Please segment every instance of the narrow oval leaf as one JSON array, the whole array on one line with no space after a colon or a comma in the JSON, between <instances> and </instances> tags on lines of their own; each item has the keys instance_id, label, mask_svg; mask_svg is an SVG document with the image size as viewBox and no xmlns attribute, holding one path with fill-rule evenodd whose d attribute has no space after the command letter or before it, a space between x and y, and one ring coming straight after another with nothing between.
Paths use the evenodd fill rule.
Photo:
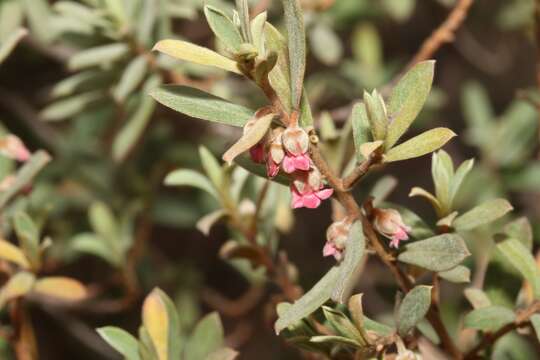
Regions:
<instances>
[{"instance_id":1,"label":"narrow oval leaf","mask_svg":"<svg viewBox=\"0 0 540 360\"><path fill-rule=\"evenodd\" d=\"M72 249L78 252L89 254L99 257L116 267L122 264L122 259L113 251L111 249L107 241L96 235L92 233L82 233L73 237L70 243Z\"/></svg>"},{"instance_id":2,"label":"narrow oval leaf","mask_svg":"<svg viewBox=\"0 0 540 360\"><path fill-rule=\"evenodd\" d=\"M439 272L449 270L460 264L470 253L467 248L463 239L458 234L443 234L425 240L419 241L406 245L405 251L398 256L398 260L407 263L422 267L429 270Z\"/></svg>"},{"instance_id":3,"label":"narrow oval leaf","mask_svg":"<svg viewBox=\"0 0 540 360\"><path fill-rule=\"evenodd\" d=\"M332 300L333 300L339 303L346 303L348 300L358 281L361 271L365 249L365 238L361 222L357 221L351 227L348 237L344 258L339 267L339 273L335 288L332 294Z\"/></svg>"},{"instance_id":4,"label":"narrow oval leaf","mask_svg":"<svg viewBox=\"0 0 540 360\"><path fill-rule=\"evenodd\" d=\"M353 323L340 311L336 309L333 309L327 306L322 306L323 313L328 322L330 326L337 334L349 339L353 339L359 344L366 345L365 340L360 333Z\"/></svg>"},{"instance_id":5,"label":"narrow oval leaf","mask_svg":"<svg viewBox=\"0 0 540 360\"><path fill-rule=\"evenodd\" d=\"M358 103L353 106L351 118L353 134L353 139L356 152L357 159L361 161L365 158L362 154L361 148L364 144L369 142L370 125L365 104L361 103Z\"/></svg>"},{"instance_id":6,"label":"narrow oval leaf","mask_svg":"<svg viewBox=\"0 0 540 360\"><path fill-rule=\"evenodd\" d=\"M97 329L98 334L112 347L122 355L127 360L141 360L138 352L138 341L130 334L122 329L115 327L110 326Z\"/></svg>"},{"instance_id":7,"label":"narrow oval leaf","mask_svg":"<svg viewBox=\"0 0 540 360\"><path fill-rule=\"evenodd\" d=\"M172 172L167 175L164 181L165 185L170 186L190 186L198 188L208 193L218 199L220 199L216 191L213 186L210 182L205 176L198 172L192 170L186 169L179 169Z\"/></svg>"},{"instance_id":8,"label":"narrow oval leaf","mask_svg":"<svg viewBox=\"0 0 540 360\"><path fill-rule=\"evenodd\" d=\"M315 311L327 301L331 297L340 274L338 267L332 267L328 273L305 294L287 309L284 313L280 315L274 326L276 333L279 334L284 329L295 324Z\"/></svg>"},{"instance_id":9,"label":"narrow oval leaf","mask_svg":"<svg viewBox=\"0 0 540 360\"><path fill-rule=\"evenodd\" d=\"M521 242L532 252L533 246L533 230L530 221L525 217L521 217L505 225L504 229L504 233L509 237L517 239Z\"/></svg>"},{"instance_id":10,"label":"narrow oval leaf","mask_svg":"<svg viewBox=\"0 0 540 360\"><path fill-rule=\"evenodd\" d=\"M388 151L384 156L384 162L394 162L419 157L430 153L442 147L452 138L457 135L454 132L446 128L436 128L427 131L393 148Z\"/></svg>"},{"instance_id":11,"label":"narrow oval leaf","mask_svg":"<svg viewBox=\"0 0 540 360\"><path fill-rule=\"evenodd\" d=\"M299 109L301 100L306 66L306 40L303 16L300 4L298 0L282 0L284 10L285 22L287 30L290 67L292 105L294 109Z\"/></svg>"},{"instance_id":12,"label":"narrow oval leaf","mask_svg":"<svg viewBox=\"0 0 540 360\"><path fill-rule=\"evenodd\" d=\"M203 359L207 356L223 347L224 341L224 332L222 324L218 314L214 312L201 319L197 324L186 344L184 355L184 360L196 360Z\"/></svg>"},{"instance_id":13,"label":"narrow oval leaf","mask_svg":"<svg viewBox=\"0 0 540 360\"><path fill-rule=\"evenodd\" d=\"M148 61L145 55L140 55L131 61L126 68L123 73L118 84L113 92L113 96L117 101L122 102L132 93L143 80L147 74Z\"/></svg>"},{"instance_id":14,"label":"narrow oval leaf","mask_svg":"<svg viewBox=\"0 0 540 360\"><path fill-rule=\"evenodd\" d=\"M0 49L0 64L9 56L15 47L19 42L23 38L28 34L28 29L20 28L15 31L1 44Z\"/></svg>"},{"instance_id":15,"label":"narrow oval leaf","mask_svg":"<svg viewBox=\"0 0 540 360\"><path fill-rule=\"evenodd\" d=\"M286 39L284 37L274 26L267 22L264 28L264 35L266 48L267 52L272 52L276 53L278 57L276 65L271 71L268 76L271 85L275 90L283 106L289 111L292 109L291 88L289 56Z\"/></svg>"},{"instance_id":16,"label":"narrow oval leaf","mask_svg":"<svg viewBox=\"0 0 540 360\"><path fill-rule=\"evenodd\" d=\"M491 302L489 298L485 292L480 289L474 288L469 288L464 290L464 294L468 301L470 302L474 309L491 306Z\"/></svg>"},{"instance_id":17,"label":"narrow oval leaf","mask_svg":"<svg viewBox=\"0 0 540 360\"><path fill-rule=\"evenodd\" d=\"M424 105L432 86L434 71L434 61L425 61L417 64L403 77L393 89L389 99L387 108L390 120L390 124L388 126L385 144L386 149L390 149L408 129L419 113Z\"/></svg>"},{"instance_id":18,"label":"narrow oval leaf","mask_svg":"<svg viewBox=\"0 0 540 360\"><path fill-rule=\"evenodd\" d=\"M264 34L267 17L267 12L265 11L256 16L250 23L251 33L253 37L253 43L256 48L260 54L265 54L266 49L265 44L265 38Z\"/></svg>"},{"instance_id":19,"label":"narrow oval leaf","mask_svg":"<svg viewBox=\"0 0 540 360\"><path fill-rule=\"evenodd\" d=\"M25 212L19 211L14 215L14 226L20 246L26 257L35 268L37 268L40 262L40 252L39 243L40 239L39 235L39 231L33 220Z\"/></svg>"},{"instance_id":20,"label":"narrow oval leaf","mask_svg":"<svg viewBox=\"0 0 540 360\"><path fill-rule=\"evenodd\" d=\"M257 119L253 125L242 135L242 137L225 152L222 157L230 166L232 162L238 155L247 151L252 147L256 145L265 135L270 127L272 121L275 116L274 114L269 114Z\"/></svg>"},{"instance_id":21,"label":"narrow oval leaf","mask_svg":"<svg viewBox=\"0 0 540 360\"><path fill-rule=\"evenodd\" d=\"M221 348L207 355L205 359L203 360L233 360L237 358L238 356L238 352L232 349L228 348Z\"/></svg>"},{"instance_id":22,"label":"narrow oval leaf","mask_svg":"<svg viewBox=\"0 0 540 360\"><path fill-rule=\"evenodd\" d=\"M238 51L243 42L241 34L231 20L220 10L207 4L204 8L204 12L208 23L217 38L219 38L224 45L230 50L234 51Z\"/></svg>"},{"instance_id":23,"label":"narrow oval leaf","mask_svg":"<svg viewBox=\"0 0 540 360\"><path fill-rule=\"evenodd\" d=\"M158 356L158 360L169 360L169 342L169 330L170 324L166 306L156 288L146 298L143 305L142 314L143 324L153 344Z\"/></svg>"},{"instance_id":24,"label":"narrow oval leaf","mask_svg":"<svg viewBox=\"0 0 540 360\"><path fill-rule=\"evenodd\" d=\"M426 190L422 188L418 187L413 187L410 192L408 196L410 197L414 197L419 196L424 198L428 200L432 205L437 212L438 213L442 213L442 207L438 199L432 194Z\"/></svg>"},{"instance_id":25,"label":"narrow oval leaf","mask_svg":"<svg viewBox=\"0 0 540 360\"><path fill-rule=\"evenodd\" d=\"M211 66L235 73L241 74L241 72L238 68L236 62L221 55L207 48L203 47L187 42L179 40L162 40L155 45L153 49L170 56L178 59L202 65Z\"/></svg>"},{"instance_id":26,"label":"narrow oval leaf","mask_svg":"<svg viewBox=\"0 0 540 360\"><path fill-rule=\"evenodd\" d=\"M464 319L464 327L471 328L488 332L493 332L510 323L515 320L515 315L513 311L503 306L489 306L476 309L467 314Z\"/></svg>"},{"instance_id":27,"label":"narrow oval leaf","mask_svg":"<svg viewBox=\"0 0 540 360\"><path fill-rule=\"evenodd\" d=\"M471 230L482 225L485 225L498 219L505 215L513 209L512 205L506 199L495 199L486 202L472 209L455 219L453 226L458 231L464 231Z\"/></svg>"},{"instance_id":28,"label":"narrow oval leaf","mask_svg":"<svg viewBox=\"0 0 540 360\"><path fill-rule=\"evenodd\" d=\"M538 341L540 342L540 314L534 314L530 319L532 325L535 331L536 336Z\"/></svg>"},{"instance_id":29,"label":"narrow oval leaf","mask_svg":"<svg viewBox=\"0 0 540 360\"><path fill-rule=\"evenodd\" d=\"M469 159L461 164L456 171L454 175L451 180L450 187L450 202L453 202L464 180L474 165L474 159Z\"/></svg>"},{"instance_id":30,"label":"narrow oval leaf","mask_svg":"<svg viewBox=\"0 0 540 360\"><path fill-rule=\"evenodd\" d=\"M67 120L76 116L88 106L103 97L103 93L99 91L93 91L86 93L80 94L56 101L49 105L40 112L41 116L45 121L49 121L51 122Z\"/></svg>"},{"instance_id":31,"label":"narrow oval leaf","mask_svg":"<svg viewBox=\"0 0 540 360\"><path fill-rule=\"evenodd\" d=\"M33 290L33 292L60 300L65 301L82 301L87 295L86 287L78 281L71 278L63 277L45 277L36 281Z\"/></svg>"},{"instance_id":32,"label":"narrow oval leaf","mask_svg":"<svg viewBox=\"0 0 540 360\"><path fill-rule=\"evenodd\" d=\"M29 262L21 250L17 247L11 243L5 240L0 239L0 259L2 259L16 264L22 268L27 269L31 266Z\"/></svg>"},{"instance_id":33,"label":"narrow oval leaf","mask_svg":"<svg viewBox=\"0 0 540 360\"><path fill-rule=\"evenodd\" d=\"M223 169L216 157L212 153L209 149L202 145L199 148L199 154L202 166L208 177L211 181L214 187L220 192L225 180Z\"/></svg>"},{"instance_id":34,"label":"narrow oval leaf","mask_svg":"<svg viewBox=\"0 0 540 360\"><path fill-rule=\"evenodd\" d=\"M68 66L70 70L78 70L89 67L110 64L122 58L128 54L130 50L128 45L125 43L113 43L88 49L80 52L71 57L68 62Z\"/></svg>"},{"instance_id":35,"label":"narrow oval leaf","mask_svg":"<svg viewBox=\"0 0 540 360\"><path fill-rule=\"evenodd\" d=\"M35 280L35 276L31 273L25 271L21 271L12 276L7 282L0 290L0 310L4 307L7 302L13 299L23 296L32 290Z\"/></svg>"},{"instance_id":36,"label":"narrow oval leaf","mask_svg":"<svg viewBox=\"0 0 540 360\"><path fill-rule=\"evenodd\" d=\"M470 283L470 277L471 273L470 269L462 265L459 265L454 268L443 272L439 272L439 276L444 279L451 282L456 283Z\"/></svg>"},{"instance_id":37,"label":"narrow oval leaf","mask_svg":"<svg viewBox=\"0 0 540 360\"><path fill-rule=\"evenodd\" d=\"M421 285L415 287L407 293L400 305L398 311L398 331L401 336L404 336L424 318L428 311L431 305L431 292L432 286L427 286Z\"/></svg>"},{"instance_id":38,"label":"narrow oval leaf","mask_svg":"<svg viewBox=\"0 0 540 360\"><path fill-rule=\"evenodd\" d=\"M254 111L239 105L233 104L224 99L194 88L184 86L168 85L163 85L149 93L158 102L174 110L195 118L215 122L226 125L242 127L253 115Z\"/></svg>"},{"instance_id":39,"label":"narrow oval leaf","mask_svg":"<svg viewBox=\"0 0 540 360\"><path fill-rule=\"evenodd\" d=\"M497 244L497 248L508 261L520 272L524 279L526 279L532 287L534 296L536 299L540 299L540 270L537 265L533 256L526 246L516 239L510 238Z\"/></svg>"},{"instance_id":40,"label":"narrow oval leaf","mask_svg":"<svg viewBox=\"0 0 540 360\"><path fill-rule=\"evenodd\" d=\"M324 64L328 66L333 66L338 64L342 57L343 53L343 47L340 39L332 28L321 22L318 22L311 28L309 37L311 48L316 57Z\"/></svg>"}]
</instances>

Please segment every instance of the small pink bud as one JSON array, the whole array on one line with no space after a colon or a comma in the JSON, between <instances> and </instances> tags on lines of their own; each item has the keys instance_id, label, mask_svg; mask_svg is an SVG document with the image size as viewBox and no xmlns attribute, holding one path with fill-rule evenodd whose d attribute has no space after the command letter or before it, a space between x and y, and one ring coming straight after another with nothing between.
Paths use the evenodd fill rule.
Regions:
<instances>
[{"instance_id":1,"label":"small pink bud","mask_svg":"<svg viewBox=\"0 0 540 360\"><path fill-rule=\"evenodd\" d=\"M258 144L250 148L249 152L250 154L251 159L256 163L264 163L265 161L264 143L263 142L259 142Z\"/></svg>"},{"instance_id":2,"label":"small pink bud","mask_svg":"<svg viewBox=\"0 0 540 360\"><path fill-rule=\"evenodd\" d=\"M346 247L347 242L351 224L345 220L341 221L337 221L331 224L327 230L326 237L327 237L327 241L323 249L323 256L333 256L337 261L341 261L343 257L343 253Z\"/></svg>"},{"instance_id":3,"label":"small pink bud","mask_svg":"<svg viewBox=\"0 0 540 360\"><path fill-rule=\"evenodd\" d=\"M398 248L401 241L408 240L408 234L412 229L404 223L401 216L397 210L393 209L383 209L373 208L374 218L374 227L379 233L391 240L390 245L391 247Z\"/></svg>"},{"instance_id":4,"label":"small pink bud","mask_svg":"<svg viewBox=\"0 0 540 360\"><path fill-rule=\"evenodd\" d=\"M297 126L292 126L285 129L283 134L282 139L284 147L288 154L295 156L299 156L307 153L309 146L309 137L306 131L301 128Z\"/></svg>"},{"instance_id":5,"label":"small pink bud","mask_svg":"<svg viewBox=\"0 0 540 360\"><path fill-rule=\"evenodd\" d=\"M21 162L25 162L30 158L31 154L22 141L16 136L11 134L0 140L0 154L10 158Z\"/></svg>"}]
</instances>

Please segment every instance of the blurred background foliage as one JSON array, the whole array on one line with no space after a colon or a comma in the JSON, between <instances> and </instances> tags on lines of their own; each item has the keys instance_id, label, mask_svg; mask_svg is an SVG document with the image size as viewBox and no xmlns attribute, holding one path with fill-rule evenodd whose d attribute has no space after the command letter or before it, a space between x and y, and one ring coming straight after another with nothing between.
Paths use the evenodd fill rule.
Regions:
<instances>
[{"instance_id":1,"label":"blurred background foliage","mask_svg":"<svg viewBox=\"0 0 540 360\"><path fill-rule=\"evenodd\" d=\"M0 216L2 231L8 232L10 214L24 209L53 241L43 271L71 275L96 288L103 301L89 308L65 311L43 306L31 307L42 359L112 359L116 356L92 331L96 327L111 323L133 331L137 327L143 295L159 284L179 306L182 329L190 329L205 312L220 310L229 343L241 351L241 359L298 359L298 354L273 335L271 309L261 305L244 313L232 310L230 302L244 293L257 276L248 272L245 277L217 254L230 235L224 226L214 226L206 237L195 227L199 219L219 207L209 194L189 188L164 188L163 177L175 167L201 169L200 157L220 154L238 135L229 128L199 122L158 106L146 93L162 83L189 84L255 108L265 101L254 88L211 68L175 61L151 51L154 44L160 39L177 38L219 49L201 13L204 3L231 10L233 3L223 0L62 0L1 0L0 5L0 43L21 25L29 28L29 34L0 68L0 131L17 134L31 149L46 149L54 159L35 182L31 194L19 197ZM501 196L510 199L518 214L530 218L536 245L540 238L540 169L536 77L536 53L533 0L476 0L454 42L437 52L435 86L415 130L444 125L461 135L446 148L457 165L474 156L476 163L454 203L455 209L468 209L481 201ZM330 116L339 129L350 113L350 103L375 87L383 88L401 71L431 31L441 23L454 4L454 0L304 0L309 48L307 91L314 113L329 140L336 134L324 119ZM278 202L274 211L280 244L301 274L300 283L308 287L332 265L320 255L330 211L292 213ZM389 200L403 204L435 222L435 214L423 200L406 197L414 185L432 189L429 157L424 157L399 168L390 166L384 171L398 179L399 185ZM392 311L392 304L381 297L394 286L381 267L373 266L359 287L365 291L364 308L382 318ZM510 302L520 285L518 278L505 274L504 278L495 266L487 276L487 287L494 303ZM535 349L523 347L523 354L512 349L521 339L505 338L500 358L530 359ZM282 26L279 2L254 0L250 3L255 13L268 8L270 21ZM450 319L462 305L451 285L442 289L447 303L443 317ZM375 173L360 187L358 196L365 196L383 173ZM12 172L13 164L1 158L0 179ZM491 234L480 231L467 235L481 245ZM245 192L250 193L263 185L250 177ZM9 358L9 350L0 357Z\"/></svg>"}]
</instances>

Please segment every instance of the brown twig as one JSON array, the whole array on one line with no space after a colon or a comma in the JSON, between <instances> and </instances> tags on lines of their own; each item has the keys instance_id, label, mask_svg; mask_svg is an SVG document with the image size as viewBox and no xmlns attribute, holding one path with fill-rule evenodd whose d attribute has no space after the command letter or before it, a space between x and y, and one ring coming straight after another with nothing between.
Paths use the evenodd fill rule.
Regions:
<instances>
[{"instance_id":1,"label":"brown twig","mask_svg":"<svg viewBox=\"0 0 540 360\"><path fill-rule=\"evenodd\" d=\"M409 63L405 69L409 69L419 62L430 59L433 55L442 45L453 41L455 36L456 31L465 19L472 4L473 4L474 0L459 0L444 22L436 29L431 34L423 43L420 49Z\"/></svg>"},{"instance_id":2,"label":"brown twig","mask_svg":"<svg viewBox=\"0 0 540 360\"><path fill-rule=\"evenodd\" d=\"M479 353L493 344L500 338L511 331L529 325L530 321L530 317L536 313L540 312L540 301L536 301L527 308L518 313L515 321L511 323L504 326L495 332L491 333L485 334L481 341L472 349L465 355L465 359L479 359Z\"/></svg>"}]
</instances>

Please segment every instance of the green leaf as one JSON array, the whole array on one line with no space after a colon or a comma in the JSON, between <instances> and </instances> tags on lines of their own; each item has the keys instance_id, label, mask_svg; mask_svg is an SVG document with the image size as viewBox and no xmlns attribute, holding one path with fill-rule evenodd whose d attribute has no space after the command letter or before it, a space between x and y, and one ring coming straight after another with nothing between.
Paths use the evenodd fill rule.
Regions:
<instances>
[{"instance_id":1,"label":"green leaf","mask_svg":"<svg viewBox=\"0 0 540 360\"><path fill-rule=\"evenodd\" d=\"M117 239L119 232L117 221L112 211L105 203L101 202L93 202L90 207L88 214L89 220L94 231L104 239L111 245L114 245Z\"/></svg>"},{"instance_id":2,"label":"green leaf","mask_svg":"<svg viewBox=\"0 0 540 360\"><path fill-rule=\"evenodd\" d=\"M240 20L240 25L242 32L244 40L249 43L252 43L252 37L249 19L250 17L248 0L236 0L236 6Z\"/></svg>"},{"instance_id":3,"label":"green leaf","mask_svg":"<svg viewBox=\"0 0 540 360\"><path fill-rule=\"evenodd\" d=\"M147 76L148 61L145 55L140 55L129 63L124 71L120 80L118 84L113 91L113 95L115 99L119 102L123 102L137 87L143 80Z\"/></svg>"},{"instance_id":4,"label":"green leaf","mask_svg":"<svg viewBox=\"0 0 540 360\"><path fill-rule=\"evenodd\" d=\"M302 92L304 84L304 80L306 65L306 40L302 10L298 0L282 0L284 10L285 22L287 30L290 66L291 88L291 98L293 109L299 109L302 97Z\"/></svg>"},{"instance_id":5,"label":"green leaf","mask_svg":"<svg viewBox=\"0 0 540 360\"><path fill-rule=\"evenodd\" d=\"M468 301L470 302L474 309L491 306L491 302L489 298L485 292L480 289L474 288L468 288L464 290L464 294Z\"/></svg>"},{"instance_id":6,"label":"green leaf","mask_svg":"<svg viewBox=\"0 0 540 360\"><path fill-rule=\"evenodd\" d=\"M8 1L0 1L0 42L5 42L18 28L22 26L24 13L24 3L19 0L12 0Z\"/></svg>"},{"instance_id":7,"label":"green leaf","mask_svg":"<svg viewBox=\"0 0 540 360\"><path fill-rule=\"evenodd\" d=\"M476 309L467 314L464 319L464 326L467 328L471 328L488 332L494 332L505 325L514 321L516 315L510 309L500 306L489 306Z\"/></svg>"},{"instance_id":8,"label":"green leaf","mask_svg":"<svg viewBox=\"0 0 540 360\"><path fill-rule=\"evenodd\" d=\"M265 26L267 19L267 12L265 11L256 16L250 23L251 33L253 37L253 44L258 51L261 55L265 53L265 39L264 35L265 31Z\"/></svg>"},{"instance_id":9,"label":"green leaf","mask_svg":"<svg viewBox=\"0 0 540 360\"><path fill-rule=\"evenodd\" d=\"M220 199L216 191L213 186L208 179L208 178L198 172L192 170L186 169L179 169L173 171L167 175L164 181L165 185L170 186L190 186L198 188L208 193L218 199Z\"/></svg>"},{"instance_id":10,"label":"green leaf","mask_svg":"<svg viewBox=\"0 0 540 360\"><path fill-rule=\"evenodd\" d=\"M409 19L413 12L416 4L416 0L381 0L382 5L386 11L391 17L400 22L407 21L405 20Z\"/></svg>"},{"instance_id":11,"label":"green leaf","mask_svg":"<svg viewBox=\"0 0 540 360\"><path fill-rule=\"evenodd\" d=\"M447 215L451 209L450 192L450 186L454 173L454 166L451 157L443 150L439 150L438 152L434 152L432 156L432 174L435 190L436 197L441 207L440 215Z\"/></svg>"},{"instance_id":12,"label":"green leaf","mask_svg":"<svg viewBox=\"0 0 540 360\"><path fill-rule=\"evenodd\" d=\"M365 104L361 103L358 103L353 106L351 118L353 134L353 139L357 158L360 162L364 158L360 150L362 145L369 141L369 136L370 126L366 108Z\"/></svg>"},{"instance_id":13,"label":"green leaf","mask_svg":"<svg viewBox=\"0 0 540 360\"><path fill-rule=\"evenodd\" d=\"M371 69L377 69L382 63L383 56L382 43L378 32L375 26L370 23L366 22L361 24L355 29L352 40L352 49L355 59L359 61L359 63Z\"/></svg>"},{"instance_id":14,"label":"green leaf","mask_svg":"<svg viewBox=\"0 0 540 360\"><path fill-rule=\"evenodd\" d=\"M495 114L492 108L488 93L482 85L476 82L469 82L464 87L461 98L464 117L468 126L468 136L474 143L479 145L487 143L492 138L493 132L493 119L495 119Z\"/></svg>"},{"instance_id":15,"label":"green leaf","mask_svg":"<svg viewBox=\"0 0 540 360\"><path fill-rule=\"evenodd\" d=\"M9 56L21 39L27 35L28 31L24 28L20 28L15 31L1 44L0 49L0 64Z\"/></svg>"},{"instance_id":16,"label":"green leaf","mask_svg":"<svg viewBox=\"0 0 540 360\"><path fill-rule=\"evenodd\" d=\"M224 331L218 314L214 312L204 317L196 326L186 345L184 353L184 360L198 360L203 359L222 347L224 342Z\"/></svg>"},{"instance_id":17,"label":"green leaf","mask_svg":"<svg viewBox=\"0 0 540 360\"><path fill-rule=\"evenodd\" d=\"M333 66L339 63L343 55L343 47L339 37L330 26L327 25L322 22L316 22L311 29L309 38L311 47L315 56L324 64L328 66Z\"/></svg>"},{"instance_id":18,"label":"green leaf","mask_svg":"<svg viewBox=\"0 0 540 360\"><path fill-rule=\"evenodd\" d=\"M247 151L254 146L258 144L261 139L266 135L275 116L275 114L268 114L264 116L256 119L252 126L246 127L242 137L223 154L222 159L230 165L237 156Z\"/></svg>"},{"instance_id":19,"label":"green leaf","mask_svg":"<svg viewBox=\"0 0 540 360\"><path fill-rule=\"evenodd\" d=\"M0 239L0 259L14 263L21 267L21 268L26 269L30 268L30 264L27 258L23 252L19 248L13 244L5 240Z\"/></svg>"},{"instance_id":20,"label":"green leaf","mask_svg":"<svg viewBox=\"0 0 540 360\"><path fill-rule=\"evenodd\" d=\"M153 90L150 94L156 101L174 110L192 117L227 125L242 127L253 115L254 111L239 105L232 104L226 100L194 88L184 86L166 85Z\"/></svg>"},{"instance_id":21,"label":"green leaf","mask_svg":"<svg viewBox=\"0 0 540 360\"><path fill-rule=\"evenodd\" d=\"M110 246L107 241L100 237L92 233L82 233L75 236L71 241L71 248L76 251L93 255L101 258L116 267L122 264L122 260L118 254L111 250Z\"/></svg>"},{"instance_id":22,"label":"green leaf","mask_svg":"<svg viewBox=\"0 0 540 360\"><path fill-rule=\"evenodd\" d=\"M209 5L204 6L204 11L208 24L214 33L229 50L238 51L242 43L244 42L240 33L234 24L222 11Z\"/></svg>"},{"instance_id":23,"label":"green leaf","mask_svg":"<svg viewBox=\"0 0 540 360\"><path fill-rule=\"evenodd\" d=\"M531 225L529 221L526 217L521 217L505 225L504 229L504 233L509 237L514 238L520 241L531 252L533 248L533 230Z\"/></svg>"},{"instance_id":24,"label":"green leaf","mask_svg":"<svg viewBox=\"0 0 540 360\"><path fill-rule=\"evenodd\" d=\"M410 192L408 196L410 197L414 197L419 196L424 198L428 200L436 211L438 215L443 215L443 208L441 204L437 198L432 194L426 190L422 188L418 187L413 187Z\"/></svg>"},{"instance_id":25,"label":"green leaf","mask_svg":"<svg viewBox=\"0 0 540 360\"><path fill-rule=\"evenodd\" d=\"M443 272L439 272L439 276L448 281L455 283L469 283L471 274L470 269L461 265L459 265L454 268Z\"/></svg>"},{"instance_id":26,"label":"green leaf","mask_svg":"<svg viewBox=\"0 0 540 360\"><path fill-rule=\"evenodd\" d=\"M434 72L434 61L425 61L417 64L403 77L393 89L388 102L387 109L391 121L388 126L385 147L387 150L391 148L407 130L420 112L429 94L433 80Z\"/></svg>"},{"instance_id":27,"label":"green leaf","mask_svg":"<svg viewBox=\"0 0 540 360\"><path fill-rule=\"evenodd\" d=\"M108 65L121 59L129 54L129 46L125 43L114 43L105 45L87 49L76 54L71 57L68 62L68 66L70 70L78 70L89 67L96 66L103 66Z\"/></svg>"},{"instance_id":28,"label":"green leaf","mask_svg":"<svg viewBox=\"0 0 540 360\"><path fill-rule=\"evenodd\" d=\"M524 279L528 281L532 288L535 299L540 299L540 271L531 252L517 239L510 238L497 244L497 248L506 259L520 272Z\"/></svg>"},{"instance_id":29,"label":"green leaf","mask_svg":"<svg viewBox=\"0 0 540 360\"><path fill-rule=\"evenodd\" d=\"M232 349L228 348L222 348L213 352L206 356L207 357L203 360L233 360L237 358L238 354L238 352Z\"/></svg>"},{"instance_id":30,"label":"green leaf","mask_svg":"<svg viewBox=\"0 0 540 360\"><path fill-rule=\"evenodd\" d=\"M108 326L106 327L98 328L97 331L100 336L112 347L122 355L127 360L139 360L141 359L138 352L138 341L130 334L122 329L116 327Z\"/></svg>"},{"instance_id":31,"label":"green leaf","mask_svg":"<svg viewBox=\"0 0 540 360\"><path fill-rule=\"evenodd\" d=\"M472 209L456 218L453 224L454 228L458 231L467 231L492 222L500 218L513 209L512 205L506 199L495 199L486 202Z\"/></svg>"},{"instance_id":32,"label":"green leaf","mask_svg":"<svg viewBox=\"0 0 540 360\"><path fill-rule=\"evenodd\" d=\"M430 153L442 147L452 138L457 135L454 132L446 128L436 128L427 131L393 148L388 151L384 156L384 162L394 162L419 157Z\"/></svg>"},{"instance_id":33,"label":"green leaf","mask_svg":"<svg viewBox=\"0 0 540 360\"><path fill-rule=\"evenodd\" d=\"M540 314L535 314L531 316L530 320L533 327L538 341L540 342Z\"/></svg>"},{"instance_id":34,"label":"green leaf","mask_svg":"<svg viewBox=\"0 0 540 360\"><path fill-rule=\"evenodd\" d=\"M365 252L365 238L361 222L357 221L351 226L348 236L344 259L339 266L339 273L334 290L331 299L339 303L346 303L348 300L358 281L361 272L364 254Z\"/></svg>"},{"instance_id":35,"label":"green leaf","mask_svg":"<svg viewBox=\"0 0 540 360\"><path fill-rule=\"evenodd\" d=\"M14 227L21 247L26 257L35 269L37 269L41 263L41 259L39 243L40 242L39 231L33 220L24 212L20 211L15 214L14 219Z\"/></svg>"},{"instance_id":36,"label":"green leaf","mask_svg":"<svg viewBox=\"0 0 540 360\"><path fill-rule=\"evenodd\" d=\"M274 326L276 333L279 334L284 329L297 323L315 311L325 303L331 297L338 279L340 272L338 267L332 267L326 275L305 294L287 309L284 313L280 315Z\"/></svg>"},{"instance_id":37,"label":"green leaf","mask_svg":"<svg viewBox=\"0 0 540 360\"><path fill-rule=\"evenodd\" d=\"M470 253L467 248L463 239L458 234L442 234L425 240L419 241L406 245L405 251L398 256L398 260L407 263L422 267L432 271L439 272L449 270L460 264Z\"/></svg>"},{"instance_id":38,"label":"green leaf","mask_svg":"<svg viewBox=\"0 0 540 360\"><path fill-rule=\"evenodd\" d=\"M35 277L32 273L21 271L10 277L0 290L0 310L2 310L6 303L11 300L25 295L30 292L35 282Z\"/></svg>"},{"instance_id":39,"label":"green leaf","mask_svg":"<svg viewBox=\"0 0 540 360\"><path fill-rule=\"evenodd\" d=\"M456 171L451 181L450 186L450 200L451 204L452 204L465 178L472 169L474 165L474 159L469 159L461 164Z\"/></svg>"},{"instance_id":40,"label":"green leaf","mask_svg":"<svg viewBox=\"0 0 540 360\"><path fill-rule=\"evenodd\" d=\"M87 295L87 291L83 284L76 280L71 278L59 276L52 276L48 277L44 277L37 280L33 288L33 292L42 295L53 298L57 300L70 302L83 300Z\"/></svg>"},{"instance_id":41,"label":"green leaf","mask_svg":"<svg viewBox=\"0 0 540 360\"><path fill-rule=\"evenodd\" d=\"M431 292L432 286L427 286L421 285L415 287L407 293L400 305L398 311L398 331L401 336L404 336L424 318L428 311L431 305Z\"/></svg>"},{"instance_id":42,"label":"green leaf","mask_svg":"<svg viewBox=\"0 0 540 360\"><path fill-rule=\"evenodd\" d=\"M206 147L201 145L199 148L199 154L201 161L201 163L208 177L218 191L222 191L222 186L224 183L224 175L223 170L221 166L216 158Z\"/></svg>"},{"instance_id":43,"label":"green leaf","mask_svg":"<svg viewBox=\"0 0 540 360\"><path fill-rule=\"evenodd\" d=\"M103 93L100 91L94 91L76 95L63 99L57 101L49 105L44 109L42 110L41 115L45 121L60 121L75 117L75 116L80 114L86 107L103 97Z\"/></svg>"},{"instance_id":44,"label":"green leaf","mask_svg":"<svg viewBox=\"0 0 540 360\"><path fill-rule=\"evenodd\" d=\"M394 191L398 184L398 179L390 175L386 175L377 181L378 182L374 185L369 194L371 196L374 198L373 204L377 207L384 201L385 201L390 194Z\"/></svg>"},{"instance_id":45,"label":"green leaf","mask_svg":"<svg viewBox=\"0 0 540 360\"><path fill-rule=\"evenodd\" d=\"M52 40L54 34L50 30L50 26L51 10L48 1L44 0L23 0L30 30L31 32L40 42L47 43Z\"/></svg>"},{"instance_id":46,"label":"green leaf","mask_svg":"<svg viewBox=\"0 0 540 360\"><path fill-rule=\"evenodd\" d=\"M203 47L187 42L179 40L161 40L155 45L153 49L177 59L186 61L201 65L216 67L234 73L241 74L236 62L221 55L207 48Z\"/></svg>"},{"instance_id":47,"label":"green leaf","mask_svg":"<svg viewBox=\"0 0 540 360\"><path fill-rule=\"evenodd\" d=\"M357 344L361 344L365 345L366 343L365 339L363 339L360 333L353 323L341 312L326 306L322 306L323 313L328 322L330 326L337 334L346 338L354 340Z\"/></svg>"},{"instance_id":48,"label":"green leaf","mask_svg":"<svg viewBox=\"0 0 540 360\"><path fill-rule=\"evenodd\" d=\"M367 112L372 135L374 140L384 140L386 136L387 127L388 123L388 119L386 110L386 106L382 97L376 90L373 90L372 94L370 94L366 91L364 91L364 95L363 97Z\"/></svg>"},{"instance_id":49,"label":"green leaf","mask_svg":"<svg viewBox=\"0 0 540 360\"><path fill-rule=\"evenodd\" d=\"M127 119L127 123L121 128L114 140L112 150L114 160L118 162L123 161L128 155L142 135L155 110L156 104L153 98L147 95L147 90L152 90L158 87L161 83L161 78L157 76L155 77L151 77L146 83L143 90L142 99L132 115Z\"/></svg>"}]
</instances>

